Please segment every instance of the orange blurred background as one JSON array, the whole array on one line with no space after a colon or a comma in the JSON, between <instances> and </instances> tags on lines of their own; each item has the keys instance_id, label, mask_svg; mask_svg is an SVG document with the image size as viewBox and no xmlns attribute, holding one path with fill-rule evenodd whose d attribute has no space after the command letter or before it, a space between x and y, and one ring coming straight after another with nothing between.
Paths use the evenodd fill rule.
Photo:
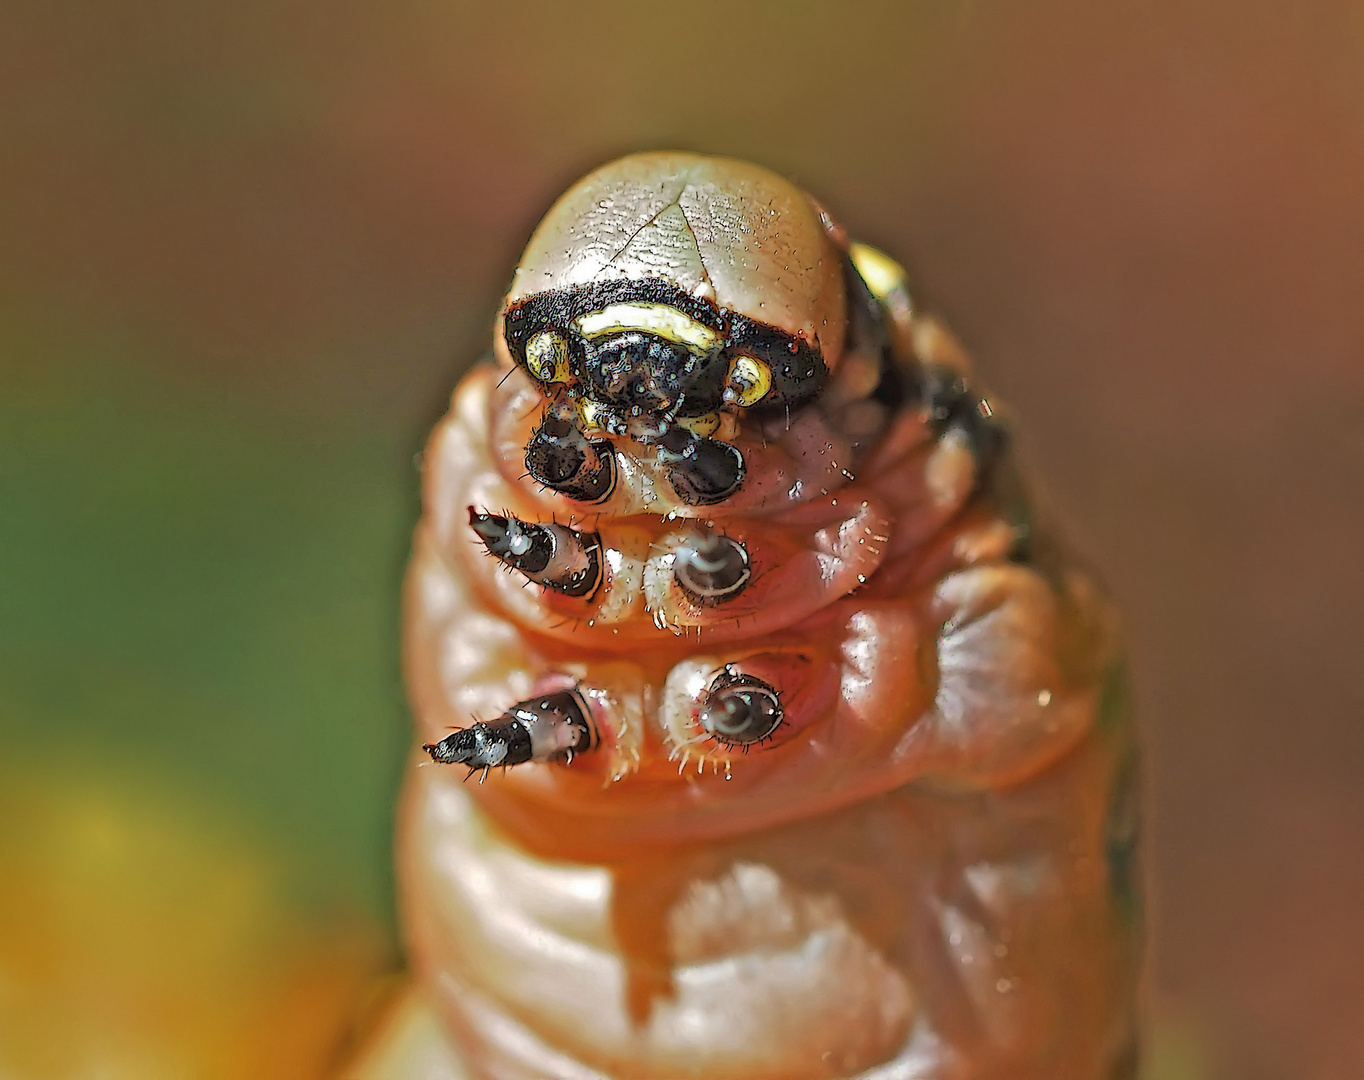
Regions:
<instances>
[{"instance_id":1,"label":"orange blurred background","mask_svg":"<svg viewBox=\"0 0 1364 1080\"><path fill-rule=\"evenodd\" d=\"M392 801L407 736L396 650L398 579L416 509L415 454L461 369L485 350L492 313L528 231L556 193L588 167L633 148L680 147L757 159L816 192L857 234L906 260L926 304L945 313L1014 411L1059 512L1126 607L1149 773L1150 978L1156 1080L1335 1080L1363 1075L1364 693L1350 661L1364 641L1364 497L1364 8L1342 2L1031 3L471 4L425 0L117 0L59 5L11 0L0 18L0 688L0 1073L14 1077L309 1076L334 1059L382 973L396 965L387 846Z\"/></svg>"}]
</instances>

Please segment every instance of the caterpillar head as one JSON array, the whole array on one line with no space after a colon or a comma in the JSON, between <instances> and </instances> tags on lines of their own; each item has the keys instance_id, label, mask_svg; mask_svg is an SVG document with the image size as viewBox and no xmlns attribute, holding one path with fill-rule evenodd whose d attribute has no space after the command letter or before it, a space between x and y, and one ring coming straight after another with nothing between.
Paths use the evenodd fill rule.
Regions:
<instances>
[{"instance_id":1,"label":"caterpillar head","mask_svg":"<svg viewBox=\"0 0 1364 1080\"><path fill-rule=\"evenodd\" d=\"M589 174L558 201L538 228L526 249L503 308L497 343L504 363L524 368L550 402L545 421L527 446L527 470L541 483L579 501L598 502L611 492L611 440L628 439L653 448L679 501L693 506L722 502L741 487L745 470L742 452L732 444L745 413L792 411L819 394L840 359L846 332L845 259L826 216L799 189L767 170L741 162L679 152L629 156Z\"/></svg>"}]
</instances>

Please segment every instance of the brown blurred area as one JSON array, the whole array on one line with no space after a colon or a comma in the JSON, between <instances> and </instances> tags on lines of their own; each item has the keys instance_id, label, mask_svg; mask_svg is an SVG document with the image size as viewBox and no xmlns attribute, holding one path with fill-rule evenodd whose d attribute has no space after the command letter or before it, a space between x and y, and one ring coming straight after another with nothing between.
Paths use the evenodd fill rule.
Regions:
<instances>
[{"instance_id":1,"label":"brown blurred area","mask_svg":"<svg viewBox=\"0 0 1364 1080\"><path fill-rule=\"evenodd\" d=\"M529 230L553 197L585 169L626 150L672 146L756 159L814 190L856 234L907 261L925 304L945 313L1014 412L1060 516L1126 608L1149 778L1150 988L1155 1021L1229 1080L1340 1080L1364 1075L1364 726L1364 689L1353 665L1364 634L1364 483L1364 8L1340 2L1037 3L471 4L414 0L8 3L0 14L0 273L4 393L24 424L79 437L74 401L152 397L190 425L225 411L278 429L281 454L299 429L322 471L347 446L371 446L383 532L339 578L393 600L416 481L408 463L462 367L483 351L494 307ZM317 760L301 742L281 770L313 771L341 806L353 767L369 786L358 802L381 836L405 734L389 714ZM14 739L39 755L85 721L117 764L119 731L100 729L93 702ZM54 472L50 494L25 502L34 551L46 545L45 516L76 497L61 484L101 482L95 468ZM397 687L392 617L377 599L365 622L376 686ZM287 780L251 774L267 747L213 789L229 817ZM203 655L202 703L232 696L212 681L216 658L237 656L231 635ZM150 751L194 731L171 709L141 735ZM45 648L77 669L87 646L54 621ZM61 592L58 566L52 591L24 602L79 610L83 592ZM319 842L303 823L299 847L344 850L346 833ZM116 417L93 457L122 453ZM5 642L27 640L31 620L3 628ZM0 683L0 708L11 714L22 694ZM339 881L368 873L337 854ZM313 473L287 472L303 498ZM255 575L283 550L265 543ZM32 577L10 556L10 585ZM233 483L230 455L214 482ZM274 818L287 846L289 810ZM309 540L325 560L328 532Z\"/></svg>"}]
</instances>

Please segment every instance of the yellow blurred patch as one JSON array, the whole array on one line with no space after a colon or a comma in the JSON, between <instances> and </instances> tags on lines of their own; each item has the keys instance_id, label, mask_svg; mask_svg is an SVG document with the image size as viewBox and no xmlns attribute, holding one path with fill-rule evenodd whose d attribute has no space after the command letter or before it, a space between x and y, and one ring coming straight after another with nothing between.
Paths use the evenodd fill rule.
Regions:
<instances>
[{"instance_id":1,"label":"yellow blurred patch","mask_svg":"<svg viewBox=\"0 0 1364 1080\"><path fill-rule=\"evenodd\" d=\"M302 1078L325 1075L384 956L380 930L358 919L310 916L285 902L280 880L263 852L198 821L184 806L139 791L91 787L88 774L75 771L47 778L0 776L0 1072L8 1080L226 1078Z\"/></svg>"}]
</instances>

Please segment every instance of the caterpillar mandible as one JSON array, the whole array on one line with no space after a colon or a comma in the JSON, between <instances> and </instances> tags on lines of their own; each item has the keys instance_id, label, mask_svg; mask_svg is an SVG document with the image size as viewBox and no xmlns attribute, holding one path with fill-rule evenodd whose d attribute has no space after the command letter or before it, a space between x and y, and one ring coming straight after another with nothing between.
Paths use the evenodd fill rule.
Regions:
<instances>
[{"instance_id":1,"label":"caterpillar mandible","mask_svg":"<svg viewBox=\"0 0 1364 1080\"><path fill-rule=\"evenodd\" d=\"M399 819L402 912L414 974L412 990L352 1073L373 1077L1094 1080L1134 1076L1136 933L1132 738L1125 711L1115 618L1107 599L1041 528L1022 484L1003 415L944 326L915 309L898 263L848 238L819 203L782 178L748 163L680 153L631 155L589 174L557 202L532 236L497 320L493 358L465 377L425 453L424 506L406 586L405 665L418 732Z\"/></svg>"}]
</instances>

